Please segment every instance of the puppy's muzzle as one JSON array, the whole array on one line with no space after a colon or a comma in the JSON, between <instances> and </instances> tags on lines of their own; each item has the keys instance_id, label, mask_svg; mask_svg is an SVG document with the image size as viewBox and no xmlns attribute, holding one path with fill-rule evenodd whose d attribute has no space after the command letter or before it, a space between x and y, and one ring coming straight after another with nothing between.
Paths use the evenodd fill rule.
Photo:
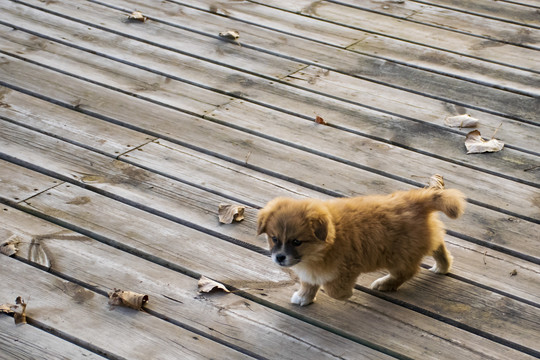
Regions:
<instances>
[{"instance_id":1,"label":"puppy's muzzle","mask_svg":"<svg viewBox=\"0 0 540 360\"><path fill-rule=\"evenodd\" d=\"M275 263L281 266L285 267L289 267L294 265L298 263L300 259L295 259L292 257L287 255L287 254L280 252L281 253L276 253L272 254L272 258Z\"/></svg>"}]
</instances>

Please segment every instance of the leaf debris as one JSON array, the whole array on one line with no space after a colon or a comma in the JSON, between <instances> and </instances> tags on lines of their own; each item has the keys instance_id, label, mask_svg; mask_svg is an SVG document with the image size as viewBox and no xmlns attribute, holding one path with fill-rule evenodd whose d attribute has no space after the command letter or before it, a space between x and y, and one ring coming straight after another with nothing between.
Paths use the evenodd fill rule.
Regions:
<instances>
[{"instance_id":1,"label":"leaf debris","mask_svg":"<svg viewBox=\"0 0 540 360\"><path fill-rule=\"evenodd\" d=\"M227 293L231 292L222 284L208 278L203 275L201 275L201 277L198 282L198 289L199 293L209 293L215 291L223 291Z\"/></svg>"},{"instance_id":2,"label":"leaf debris","mask_svg":"<svg viewBox=\"0 0 540 360\"><path fill-rule=\"evenodd\" d=\"M465 144L467 150L467 154L479 153L490 152L497 152L503 149L504 143L501 141L493 138L487 141L482 138L480 133L477 129L468 133L466 137Z\"/></svg>"},{"instance_id":3,"label":"leaf debris","mask_svg":"<svg viewBox=\"0 0 540 360\"><path fill-rule=\"evenodd\" d=\"M230 40L234 40L234 41L238 39L240 35L238 31L236 30L226 30L228 31L220 32L219 35L221 37Z\"/></svg>"},{"instance_id":4,"label":"leaf debris","mask_svg":"<svg viewBox=\"0 0 540 360\"><path fill-rule=\"evenodd\" d=\"M17 246L20 242L20 240L14 235L12 235L8 240L1 244L0 247L0 253L9 256L15 255L18 251L19 250Z\"/></svg>"},{"instance_id":5,"label":"leaf debris","mask_svg":"<svg viewBox=\"0 0 540 360\"><path fill-rule=\"evenodd\" d=\"M128 20L132 21L136 21L145 22L149 19L147 17L143 15L141 11L135 11L128 15Z\"/></svg>"},{"instance_id":6,"label":"leaf debris","mask_svg":"<svg viewBox=\"0 0 540 360\"><path fill-rule=\"evenodd\" d=\"M27 324L26 317L26 309L27 303L19 296L15 299L15 304L8 304L8 303L0 305L0 313L13 314L14 318L15 324ZM20 311L18 311L19 309L20 307Z\"/></svg>"},{"instance_id":7,"label":"leaf debris","mask_svg":"<svg viewBox=\"0 0 540 360\"><path fill-rule=\"evenodd\" d=\"M141 294L130 291L126 291L119 289L114 288L114 291L108 293L109 299L108 304L111 306L120 306L129 307L137 310L141 310L145 304L149 301L149 297L145 294Z\"/></svg>"},{"instance_id":8,"label":"leaf debris","mask_svg":"<svg viewBox=\"0 0 540 360\"><path fill-rule=\"evenodd\" d=\"M21 312L15 312L14 315L15 324L25 324L27 323L26 318L26 309L27 303L20 297L22 296L18 296L16 299L16 304L21 306Z\"/></svg>"},{"instance_id":9,"label":"leaf debris","mask_svg":"<svg viewBox=\"0 0 540 360\"><path fill-rule=\"evenodd\" d=\"M446 118L445 121L445 125L452 127L466 128L471 127L476 127L478 124L478 120L470 115L468 114L461 114L463 115L451 116Z\"/></svg>"},{"instance_id":10,"label":"leaf debris","mask_svg":"<svg viewBox=\"0 0 540 360\"><path fill-rule=\"evenodd\" d=\"M322 117L317 115L315 119L315 122L322 125L328 125L328 124Z\"/></svg>"},{"instance_id":11,"label":"leaf debris","mask_svg":"<svg viewBox=\"0 0 540 360\"><path fill-rule=\"evenodd\" d=\"M440 190L444 189L445 186L443 176L438 174L434 174L429 179L428 186L429 188L442 189Z\"/></svg>"},{"instance_id":12,"label":"leaf debris","mask_svg":"<svg viewBox=\"0 0 540 360\"><path fill-rule=\"evenodd\" d=\"M219 222L226 224L230 224L233 222L241 222L244 218L244 214L245 206L240 205L224 204L220 204L218 207L218 212Z\"/></svg>"}]
</instances>

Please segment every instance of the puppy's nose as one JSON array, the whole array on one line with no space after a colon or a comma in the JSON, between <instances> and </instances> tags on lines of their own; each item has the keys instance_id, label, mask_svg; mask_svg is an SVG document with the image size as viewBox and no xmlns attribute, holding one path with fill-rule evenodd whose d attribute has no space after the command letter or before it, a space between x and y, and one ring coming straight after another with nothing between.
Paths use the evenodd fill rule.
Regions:
<instances>
[{"instance_id":1,"label":"puppy's nose","mask_svg":"<svg viewBox=\"0 0 540 360\"><path fill-rule=\"evenodd\" d=\"M277 256L276 254L276 258L275 256L277 262L280 263L281 263L286 259L286 255L282 254L278 254Z\"/></svg>"}]
</instances>

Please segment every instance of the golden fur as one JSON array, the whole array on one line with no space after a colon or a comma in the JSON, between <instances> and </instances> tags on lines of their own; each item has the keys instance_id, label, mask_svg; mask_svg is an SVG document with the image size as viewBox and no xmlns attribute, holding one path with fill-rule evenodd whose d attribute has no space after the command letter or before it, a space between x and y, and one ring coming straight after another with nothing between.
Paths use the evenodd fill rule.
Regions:
<instances>
[{"instance_id":1,"label":"golden fur","mask_svg":"<svg viewBox=\"0 0 540 360\"><path fill-rule=\"evenodd\" d=\"M451 218L456 218L463 214L465 206L464 194L454 189L445 190L428 188L397 192L389 195L348 198L339 198L327 201L308 199L298 200L286 198L277 198L269 202L260 212L258 218L258 234L266 233L274 262L287 267L291 266L301 280L301 286L291 299L292 304L306 305L314 301L321 285L332 298L345 300L350 297L357 278L361 273L387 268L389 274L373 282L371 288L382 291L393 291L416 274L424 256L432 255L437 263L430 269L434 272L443 274L449 272L452 262L452 257L445 247L443 238L445 231L435 211L441 211Z\"/></svg>"}]
</instances>

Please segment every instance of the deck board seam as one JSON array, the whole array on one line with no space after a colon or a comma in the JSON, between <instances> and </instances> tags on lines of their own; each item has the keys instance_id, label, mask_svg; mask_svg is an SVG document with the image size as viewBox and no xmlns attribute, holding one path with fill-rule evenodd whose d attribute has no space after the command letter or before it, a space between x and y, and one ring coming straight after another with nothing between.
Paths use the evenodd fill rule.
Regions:
<instances>
[{"instance_id":1,"label":"deck board seam","mask_svg":"<svg viewBox=\"0 0 540 360\"><path fill-rule=\"evenodd\" d=\"M369 294L382 299L401 306L424 315L428 316L445 323L456 327L495 342L535 357L540 358L540 351L527 347L517 343L489 333L487 331L478 329L466 324L426 309L420 307L406 301L400 300L360 285L355 285L355 288Z\"/></svg>"},{"instance_id":2,"label":"deck board seam","mask_svg":"<svg viewBox=\"0 0 540 360\"><path fill-rule=\"evenodd\" d=\"M363 11L385 16L400 20L409 21L413 23L435 28L452 32L459 34L473 37L501 43L524 48L537 51L540 50L540 48L535 46L528 45L519 43L507 41L484 35L480 35L450 27L445 27L441 25L433 24L412 19L410 17L422 12L422 10L416 10L411 14L407 16L394 15L392 14L367 8L360 6L342 2L338 0L327 0L328 2L343 6L350 7ZM470 15L479 16L474 14Z\"/></svg>"},{"instance_id":3,"label":"deck board seam","mask_svg":"<svg viewBox=\"0 0 540 360\"><path fill-rule=\"evenodd\" d=\"M464 54L457 51L441 48L436 46L428 45L415 41L403 39L396 36L391 36L387 34L351 25L342 24L338 22L320 17L311 15L301 14L288 10L283 9L256 1L250 0L246 0L248 1L273 8L279 10L317 20L336 25L377 35L417 45L436 50L450 53L465 57L500 65L540 74L540 71L527 68L487 59L481 57L468 54ZM233 19L242 20L234 17L229 17ZM176 1L168 0L174 2ZM272 29L277 31L277 29Z\"/></svg>"},{"instance_id":4,"label":"deck board seam","mask_svg":"<svg viewBox=\"0 0 540 360\"><path fill-rule=\"evenodd\" d=\"M501 18L490 15L478 13L476 12L463 9L456 8L446 5L439 4L431 2L419 0L411 0L417 3L423 4L459 12L471 15L480 16L488 19L495 20L521 26L534 28L536 29L540 29L540 26L532 24L528 24L523 22L516 21L509 19Z\"/></svg>"},{"instance_id":5,"label":"deck board seam","mask_svg":"<svg viewBox=\"0 0 540 360\"><path fill-rule=\"evenodd\" d=\"M142 311L152 316L182 328L197 335L199 335L213 341L256 359L266 360L266 358L260 356L253 352L209 334L181 322L173 319L155 310L143 308ZM108 294L106 291L56 270L51 269L47 272L66 281L76 284L92 292L100 295L104 298L108 298ZM69 341L99 355L105 355L113 360L122 358L111 354L104 350L89 344L85 346L84 342L80 340L75 342L70 341L69 337L60 337L65 340ZM16 255L16 259L26 264L42 270L42 267L26 259ZM30 324L34 322L39 323L37 320L31 319ZM201 277L198 273L195 279ZM187 275L185 271L180 272ZM150 260L142 258L147 261L151 261ZM164 264L158 264L162 266Z\"/></svg>"},{"instance_id":6,"label":"deck board seam","mask_svg":"<svg viewBox=\"0 0 540 360\"><path fill-rule=\"evenodd\" d=\"M366 134L344 127L334 126L335 128L396 146L424 155L430 156L437 159L484 172L496 176L520 183L535 187L540 188L540 184L533 183L522 179L480 168L473 165L465 164L459 161L453 160L425 151L413 148L374 136L370 136ZM106 118L93 112L81 109L75 106L51 99L44 95L38 94L4 82L0 80L1 85L62 106L74 110L123 126L130 128L157 138L161 137L175 143L175 140L161 135L161 134L130 126L122 122L110 118ZM54 68L44 66L51 70L115 91L141 99L167 108L212 121L220 121L205 115L201 115L197 113L180 108L127 91L95 81ZM213 89L209 87L202 87L230 96L235 96L239 99L288 114L307 119L306 116L289 111L241 96L217 89ZM421 121L398 114L387 112L388 114L429 125L462 135L458 130L447 129L442 126ZM225 122L220 122L220 124L259 136L267 136L241 127L236 127L229 123ZM527 152L533 155L540 155L535 152L529 151L524 151L507 143L506 147L519 151ZM43 66L33 61L25 59L13 54L7 53L9 55L34 64L39 66ZM335 97L338 100L355 104L355 102L348 101ZM407 183L418 185L417 181L411 183L408 179L405 179ZM163 76L169 76L166 73L154 72ZM185 82L197 86L198 84L191 82ZM174 76L170 77L177 80L182 81ZM274 137L269 139L275 141ZM5 53L1 49L0 53ZM365 170L370 171L367 167Z\"/></svg>"},{"instance_id":7,"label":"deck board seam","mask_svg":"<svg viewBox=\"0 0 540 360\"><path fill-rule=\"evenodd\" d=\"M196 279L200 278L201 274L175 263L126 245L75 225L37 211L29 211L29 208L15 204L14 208L38 217L47 221L89 237L104 244L129 253L143 259ZM294 317L302 321L331 332L335 334L399 359L411 359L406 356L385 348L369 341L357 337L342 330L336 329L316 320L308 321L312 318L300 315ZM291 315L289 311L282 307L276 305L248 292L225 283L235 294L286 315ZM102 295L107 294L91 285L53 270L49 271L54 275L75 283L91 291L100 293ZM19 257L18 260L25 262L32 266L37 267L36 265ZM176 321L171 323L178 325Z\"/></svg>"}]
</instances>

